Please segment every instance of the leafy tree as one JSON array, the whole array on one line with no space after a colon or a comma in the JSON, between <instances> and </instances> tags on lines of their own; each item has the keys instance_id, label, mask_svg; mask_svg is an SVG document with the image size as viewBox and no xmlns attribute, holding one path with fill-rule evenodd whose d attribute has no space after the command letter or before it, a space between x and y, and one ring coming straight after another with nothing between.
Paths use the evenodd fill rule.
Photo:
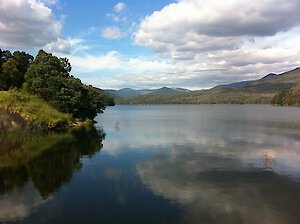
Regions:
<instances>
[{"instance_id":1,"label":"leafy tree","mask_svg":"<svg viewBox=\"0 0 300 224\"><path fill-rule=\"evenodd\" d=\"M7 72L5 75L3 71L3 66L12 56L11 52L7 50L4 51L0 50L0 57L1 55L0 62L1 67L0 70L0 90L8 90L9 88L9 77L7 76Z\"/></svg>"},{"instance_id":2,"label":"leafy tree","mask_svg":"<svg viewBox=\"0 0 300 224\"><path fill-rule=\"evenodd\" d=\"M0 90L7 90L13 88L20 88L25 81L24 77L27 70L30 64L33 60L33 56L30 55L24 52L16 51L12 54L8 51L3 51L3 53L0 49L1 62L0 77Z\"/></svg>"},{"instance_id":3,"label":"leafy tree","mask_svg":"<svg viewBox=\"0 0 300 224\"><path fill-rule=\"evenodd\" d=\"M26 88L28 91L41 97L45 100L49 102L59 110L73 115L74 117L83 119L88 118L92 119L105 108L106 96L100 92L89 86L82 84L80 80L75 78L69 74L71 70L71 66L67 58L58 58L55 56L42 50L41 49L33 62L32 62L27 71L25 76L26 84Z\"/></svg>"},{"instance_id":4,"label":"leafy tree","mask_svg":"<svg viewBox=\"0 0 300 224\"><path fill-rule=\"evenodd\" d=\"M17 68L20 74L20 78L19 82L23 84L25 82L25 78L24 77L27 70L29 66L32 62L34 58L32 55L28 54L23 51L22 52L18 51L15 51L13 54L13 58L15 59ZM21 87L21 85L16 85L17 87Z\"/></svg>"},{"instance_id":5,"label":"leafy tree","mask_svg":"<svg viewBox=\"0 0 300 224\"><path fill-rule=\"evenodd\" d=\"M2 51L0 48L0 77L2 73L2 63L3 65L2 60Z\"/></svg>"},{"instance_id":6,"label":"leafy tree","mask_svg":"<svg viewBox=\"0 0 300 224\"><path fill-rule=\"evenodd\" d=\"M2 73L2 63L3 65L2 60L2 51L0 48L0 90L2 90L2 84L3 86L2 81L3 78Z\"/></svg>"},{"instance_id":7,"label":"leafy tree","mask_svg":"<svg viewBox=\"0 0 300 224\"><path fill-rule=\"evenodd\" d=\"M7 90L15 86L14 84L19 84L20 81L19 72L17 68L15 59L13 58L9 58L2 66L2 75L0 84L1 86L0 88L3 90Z\"/></svg>"},{"instance_id":8,"label":"leafy tree","mask_svg":"<svg viewBox=\"0 0 300 224\"><path fill-rule=\"evenodd\" d=\"M4 63L9 59L13 57L13 56L9 50L4 50L6 51L2 51L2 54L1 59L2 63Z\"/></svg>"}]
</instances>

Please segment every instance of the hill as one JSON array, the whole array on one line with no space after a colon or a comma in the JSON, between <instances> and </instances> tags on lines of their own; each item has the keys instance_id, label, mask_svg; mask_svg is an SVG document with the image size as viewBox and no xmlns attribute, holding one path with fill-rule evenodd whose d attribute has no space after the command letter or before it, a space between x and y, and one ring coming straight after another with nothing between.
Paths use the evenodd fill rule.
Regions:
<instances>
[{"instance_id":1,"label":"hill","mask_svg":"<svg viewBox=\"0 0 300 224\"><path fill-rule=\"evenodd\" d=\"M147 89L137 90L130 88L123 88L119 90L113 90L111 89L103 90L107 93L111 95L117 99L122 99L132 97L141 96L150 94L155 95L157 94L162 95L171 95L176 94L187 93L191 92L190 90L181 88L175 88L161 87L163 88L155 89Z\"/></svg>"},{"instance_id":2,"label":"hill","mask_svg":"<svg viewBox=\"0 0 300 224\"><path fill-rule=\"evenodd\" d=\"M290 89L300 84L300 67L295 69L281 74L269 74L258 80L246 81L217 86L205 91L193 91L186 93L180 92L167 95L154 92L143 95L130 97L117 100L117 103L122 104L270 104L275 96L277 94L282 91Z\"/></svg>"}]
</instances>

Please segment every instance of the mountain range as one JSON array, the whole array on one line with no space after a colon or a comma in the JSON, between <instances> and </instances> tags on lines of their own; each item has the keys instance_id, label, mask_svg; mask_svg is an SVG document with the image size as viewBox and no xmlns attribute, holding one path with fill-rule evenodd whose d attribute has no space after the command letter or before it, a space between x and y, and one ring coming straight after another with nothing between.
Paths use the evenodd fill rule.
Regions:
<instances>
[{"instance_id":1,"label":"mountain range","mask_svg":"<svg viewBox=\"0 0 300 224\"><path fill-rule=\"evenodd\" d=\"M164 87L152 90L147 89L145 90L136 90L128 88L117 90L104 90L109 94L113 95L117 103L122 104L209 104L228 103L232 104L255 103L271 103L273 98L282 91L286 91L300 84L300 67L293 70L279 74L271 73L257 80L245 81L222 85L217 86L207 90L201 90L193 91L181 88L172 88Z\"/></svg>"},{"instance_id":2,"label":"mountain range","mask_svg":"<svg viewBox=\"0 0 300 224\"><path fill-rule=\"evenodd\" d=\"M181 88L175 88L161 87L163 88L155 89L147 89L137 90L130 88L123 88L119 90L116 90L108 89L104 91L115 97L120 98L125 98L139 96L150 94L170 95L177 94L185 93L189 93L193 91L187 89Z\"/></svg>"}]
</instances>

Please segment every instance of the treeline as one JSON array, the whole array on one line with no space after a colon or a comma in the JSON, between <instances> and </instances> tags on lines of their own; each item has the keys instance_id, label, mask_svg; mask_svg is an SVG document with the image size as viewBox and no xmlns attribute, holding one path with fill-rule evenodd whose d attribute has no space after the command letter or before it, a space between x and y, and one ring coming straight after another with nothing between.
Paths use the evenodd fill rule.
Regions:
<instances>
[{"instance_id":1,"label":"treeline","mask_svg":"<svg viewBox=\"0 0 300 224\"><path fill-rule=\"evenodd\" d=\"M300 85L297 85L297 86L287 90L283 90L277 93L273 99L272 102L274 105L289 106L293 105L298 106L300 106Z\"/></svg>"},{"instance_id":2,"label":"treeline","mask_svg":"<svg viewBox=\"0 0 300 224\"><path fill-rule=\"evenodd\" d=\"M5 91L16 88L40 97L62 112L72 114L74 118L87 119L93 119L98 113L102 113L106 105L114 105L113 98L105 92L90 86L85 85L81 81L70 74L71 66L67 58L59 58L42 50L40 50L35 58L32 56L24 52L16 51L12 54L9 50L2 51L0 48L0 90Z\"/></svg>"},{"instance_id":3,"label":"treeline","mask_svg":"<svg viewBox=\"0 0 300 224\"><path fill-rule=\"evenodd\" d=\"M116 99L116 102L120 104L265 104L288 105L300 105L300 68L295 69L278 75L270 75L258 80L247 81L244 85L240 85L240 83L233 83L228 85L218 86L211 89L199 92L186 93L170 95L156 94L147 94L133 97Z\"/></svg>"},{"instance_id":4,"label":"treeline","mask_svg":"<svg viewBox=\"0 0 300 224\"><path fill-rule=\"evenodd\" d=\"M275 94L269 93L262 93L250 91L244 91L237 89L232 89L213 90L209 90L199 93L188 93L169 95L154 94L150 94L122 99L116 99L117 104L270 104Z\"/></svg>"}]
</instances>

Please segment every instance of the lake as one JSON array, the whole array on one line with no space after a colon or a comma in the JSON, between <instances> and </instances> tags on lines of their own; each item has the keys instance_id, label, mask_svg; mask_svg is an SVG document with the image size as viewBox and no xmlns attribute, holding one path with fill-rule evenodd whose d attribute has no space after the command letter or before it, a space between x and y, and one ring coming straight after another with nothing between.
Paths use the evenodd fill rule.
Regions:
<instances>
[{"instance_id":1,"label":"lake","mask_svg":"<svg viewBox=\"0 0 300 224\"><path fill-rule=\"evenodd\" d=\"M220 224L280 224L300 223L300 108L277 107L260 105L157 105L155 106L117 106L107 108L104 114L99 115L94 129L57 134L4 133L0 134L0 223L69 223L162 224L170 223L205 224L213 223Z\"/></svg>"}]
</instances>

